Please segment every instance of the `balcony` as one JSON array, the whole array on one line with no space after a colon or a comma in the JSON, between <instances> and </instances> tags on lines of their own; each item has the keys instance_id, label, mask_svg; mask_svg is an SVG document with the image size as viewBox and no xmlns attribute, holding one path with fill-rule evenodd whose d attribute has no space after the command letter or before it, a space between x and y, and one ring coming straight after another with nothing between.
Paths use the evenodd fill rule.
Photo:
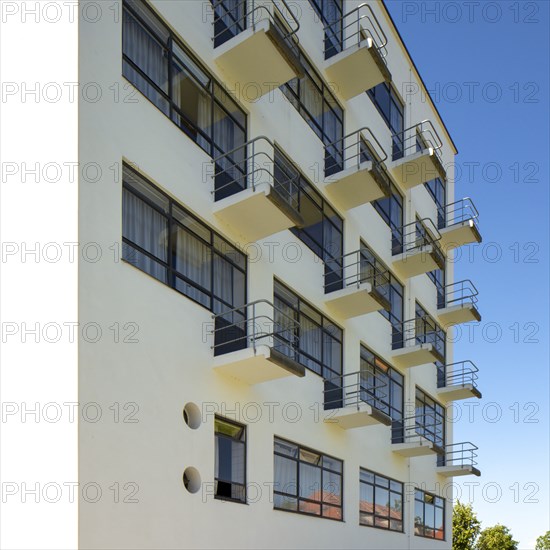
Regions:
<instances>
[{"instance_id":1,"label":"balcony","mask_svg":"<svg viewBox=\"0 0 550 550\"><path fill-rule=\"evenodd\" d=\"M298 184L294 173L289 173L287 164L277 157L275 146L267 137L260 136L213 160L214 168L214 214L222 221L230 225L249 242L256 241L292 227L301 227L304 222L298 210Z\"/></svg>"},{"instance_id":2,"label":"balcony","mask_svg":"<svg viewBox=\"0 0 550 550\"><path fill-rule=\"evenodd\" d=\"M466 475L474 475L479 477L481 473L477 467L477 456L478 447L469 442L462 442L445 446L445 453L442 460L438 464L437 469L437 473L446 477L454 477Z\"/></svg>"},{"instance_id":3,"label":"balcony","mask_svg":"<svg viewBox=\"0 0 550 550\"><path fill-rule=\"evenodd\" d=\"M436 323L432 317L428 315L424 315L404 322L393 327L392 347L392 361L398 368L405 369L429 363L439 362L443 363L445 360L445 351L446 335L442 328Z\"/></svg>"},{"instance_id":4,"label":"balcony","mask_svg":"<svg viewBox=\"0 0 550 550\"><path fill-rule=\"evenodd\" d=\"M481 321L481 316L477 307L478 297L477 299L478 292L473 283L469 280L463 280L438 289L438 316L440 321L447 326L476 321Z\"/></svg>"},{"instance_id":5,"label":"balcony","mask_svg":"<svg viewBox=\"0 0 550 550\"><path fill-rule=\"evenodd\" d=\"M388 297L390 281L388 271L383 271L367 257L364 250L360 249L338 258L326 260L325 265L325 304L332 312L342 318L347 319L390 308Z\"/></svg>"},{"instance_id":6,"label":"balcony","mask_svg":"<svg viewBox=\"0 0 550 550\"><path fill-rule=\"evenodd\" d=\"M391 418L384 410L388 410L387 401L387 382L378 375L359 371L325 380L324 399L325 411L330 410L332 414L325 414L324 422L337 425L344 430L373 425L391 426Z\"/></svg>"},{"instance_id":7,"label":"balcony","mask_svg":"<svg viewBox=\"0 0 550 550\"><path fill-rule=\"evenodd\" d=\"M406 418L401 421L394 421L392 428L392 451L401 456L408 458L420 456L435 455L442 455L444 451L442 436L443 425L437 423L433 415L421 413L421 414Z\"/></svg>"},{"instance_id":8,"label":"balcony","mask_svg":"<svg viewBox=\"0 0 550 550\"><path fill-rule=\"evenodd\" d=\"M439 232L432 220L428 218L423 218L392 231L392 256L393 267L403 279L412 277L445 267L445 256L439 244L440 236Z\"/></svg>"},{"instance_id":9,"label":"balcony","mask_svg":"<svg viewBox=\"0 0 550 550\"><path fill-rule=\"evenodd\" d=\"M438 177L446 180L446 173L441 161L441 152L442 142L431 121L425 120L392 136L393 152L390 172L401 188L405 192L414 187L425 183Z\"/></svg>"},{"instance_id":10,"label":"balcony","mask_svg":"<svg viewBox=\"0 0 550 550\"><path fill-rule=\"evenodd\" d=\"M214 320L213 342L214 362L213 367L216 372L236 379L245 384L252 385L290 376L305 377L305 368L296 360L299 329L299 323L279 309L267 300L259 300L213 316Z\"/></svg>"},{"instance_id":11,"label":"balcony","mask_svg":"<svg viewBox=\"0 0 550 550\"><path fill-rule=\"evenodd\" d=\"M464 245L483 242L479 231L478 220L479 215L475 206L470 198L465 198L445 206L444 214L439 216L440 223L441 245L445 250L450 250Z\"/></svg>"},{"instance_id":12,"label":"balcony","mask_svg":"<svg viewBox=\"0 0 550 550\"><path fill-rule=\"evenodd\" d=\"M325 71L334 88L344 100L348 100L385 81L391 81L391 75L386 63L387 49L387 38L372 9L367 3L363 3L346 14L341 18L325 28Z\"/></svg>"},{"instance_id":13,"label":"balcony","mask_svg":"<svg viewBox=\"0 0 550 550\"><path fill-rule=\"evenodd\" d=\"M369 128L364 127L327 146L325 158L333 160L326 165L324 185L326 192L346 210L386 197L391 196L390 179L387 173L384 163L387 157L382 146Z\"/></svg>"},{"instance_id":14,"label":"balcony","mask_svg":"<svg viewBox=\"0 0 550 550\"><path fill-rule=\"evenodd\" d=\"M472 398L476 398L481 399L482 395L477 386L478 374L478 369L472 361L463 361L445 365L439 366L437 374L438 390L439 395L448 401L454 401Z\"/></svg>"},{"instance_id":15,"label":"balcony","mask_svg":"<svg viewBox=\"0 0 550 550\"><path fill-rule=\"evenodd\" d=\"M247 0L219 0L213 4L214 15L213 28L213 37L215 61L230 80L243 86L253 82L255 93L263 95L297 77L303 76L303 69L299 59L296 34L300 26L298 19L285 0L277 0L277 4L270 0L256 0L252 3Z\"/></svg>"}]
</instances>

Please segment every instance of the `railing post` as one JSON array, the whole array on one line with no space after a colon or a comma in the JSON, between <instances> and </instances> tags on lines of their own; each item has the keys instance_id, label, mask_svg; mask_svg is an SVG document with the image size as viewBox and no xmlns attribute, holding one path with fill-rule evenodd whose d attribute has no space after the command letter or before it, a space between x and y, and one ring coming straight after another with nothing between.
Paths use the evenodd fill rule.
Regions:
<instances>
[{"instance_id":1,"label":"railing post","mask_svg":"<svg viewBox=\"0 0 550 550\"><path fill-rule=\"evenodd\" d=\"M252 305L252 319L253 327L252 334L253 348L255 354L256 352L256 312L255 314L256 305L254 302Z\"/></svg>"},{"instance_id":2,"label":"railing post","mask_svg":"<svg viewBox=\"0 0 550 550\"><path fill-rule=\"evenodd\" d=\"M360 407L361 397L361 382L360 371L358 371L357 374L357 379L356 400L356 407L359 412ZM343 380L345 376L343 374L342 379Z\"/></svg>"},{"instance_id":3,"label":"railing post","mask_svg":"<svg viewBox=\"0 0 550 550\"><path fill-rule=\"evenodd\" d=\"M248 172L246 177L251 178L251 182L245 182L247 183L246 187L249 188L249 184L254 192L255 190L255 176L256 172L254 164L255 162L255 147L256 143L254 140L249 146L252 150L250 155L246 160L247 166L250 162L250 167L248 167ZM249 152L245 150L245 157Z\"/></svg>"}]
</instances>

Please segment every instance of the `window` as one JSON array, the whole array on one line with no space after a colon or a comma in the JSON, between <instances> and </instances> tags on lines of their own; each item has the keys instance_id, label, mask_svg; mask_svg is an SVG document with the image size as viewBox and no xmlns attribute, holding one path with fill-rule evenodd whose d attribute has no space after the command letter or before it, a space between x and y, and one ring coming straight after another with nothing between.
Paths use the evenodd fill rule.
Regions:
<instances>
[{"instance_id":1,"label":"window","mask_svg":"<svg viewBox=\"0 0 550 550\"><path fill-rule=\"evenodd\" d=\"M325 51L325 60L342 51L343 39L343 22L342 18L343 12L343 0L309 0L310 4L319 17L324 27L330 27L325 30L325 41L324 45Z\"/></svg>"},{"instance_id":2,"label":"window","mask_svg":"<svg viewBox=\"0 0 550 550\"><path fill-rule=\"evenodd\" d=\"M216 417L215 422L215 498L246 503L246 427L231 421Z\"/></svg>"},{"instance_id":3,"label":"window","mask_svg":"<svg viewBox=\"0 0 550 550\"><path fill-rule=\"evenodd\" d=\"M371 203L375 209L390 228L392 232L392 254L394 255L403 252L403 197L392 182L390 184L391 195L377 200Z\"/></svg>"},{"instance_id":4,"label":"window","mask_svg":"<svg viewBox=\"0 0 550 550\"><path fill-rule=\"evenodd\" d=\"M343 464L341 460L334 458L275 437L274 450L274 508L282 510L307 514L342 521Z\"/></svg>"},{"instance_id":5,"label":"window","mask_svg":"<svg viewBox=\"0 0 550 550\"><path fill-rule=\"evenodd\" d=\"M297 352L292 351L290 345L284 346L280 351L287 354L310 370L326 379L333 378L342 374L343 331L331 321L280 282L275 279L274 284L274 304L286 317L277 321L278 325L283 326L286 318L294 319L299 325L298 334L287 335L289 344L294 339L298 341ZM280 338L284 339L284 332ZM276 319L278 314L276 309Z\"/></svg>"},{"instance_id":6,"label":"window","mask_svg":"<svg viewBox=\"0 0 550 550\"><path fill-rule=\"evenodd\" d=\"M247 259L245 255L234 248L231 244L209 228L190 213L128 166L124 165L123 171L122 230L122 259L190 298L214 313L219 313L243 305L246 301Z\"/></svg>"},{"instance_id":7,"label":"window","mask_svg":"<svg viewBox=\"0 0 550 550\"><path fill-rule=\"evenodd\" d=\"M246 29L247 21L247 0L210 0L213 6L214 16L214 48L224 43Z\"/></svg>"},{"instance_id":8,"label":"window","mask_svg":"<svg viewBox=\"0 0 550 550\"><path fill-rule=\"evenodd\" d=\"M404 106L391 84L384 82L367 91L368 94L390 130L392 134L392 146L393 160L396 160L404 156Z\"/></svg>"},{"instance_id":9,"label":"window","mask_svg":"<svg viewBox=\"0 0 550 550\"><path fill-rule=\"evenodd\" d=\"M325 146L325 175L327 176L343 169L344 112L327 85L302 52L298 50L299 57L305 72L303 78L295 78L279 88L285 96L296 109L319 138Z\"/></svg>"},{"instance_id":10,"label":"window","mask_svg":"<svg viewBox=\"0 0 550 550\"><path fill-rule=\"evenodd\" d=\"M415 303L415 338L417 344L422 344L431 343L442 358L445 358L446 350L446 335L444 331L418 302Z\"/></svg>"},{"instance_id":11,"label":"window","mask_svg":"<svg viewBox=\"0 0 550 550\"><path fill-rule=\"evenodd\" d=\"M437 215L438 229L443 229L446 225L446 214L445 210L446 198L446 188L444 180L440 178L436 178L423 184L434 201L437 208Z\"/></svg>"},{"instance_id":12,"label":"window","mask_svg":"<svg viewBox=\"0 0 550 550\"><path fill-rule=\"evenodd\" d=\"M446 281L445 270L439 269L427 273L428 277L434 284L436 288L437 296L437 308L444 308L446 303L445 294L445 287Z\"/></svg>"},{"instance_id":13,"label":"window","mask_svg":"<svg viewBox=\"0 0 550 550\"><path fill-rule=\"evenodd\" d=\"M143 0L125 0L123 15L123 76L131 83L207 153L214 158L230 151L246 142L247 116L229 95L193 57L187 49Z\"/></svg>"},{"instance_id":14,"label":"window","mask_svg":"<svg viewBox=\"0 0 550 550\"><path fill-rule=\"evenodd\" d=\"M403 485L402 483L362 468L360 470L360 524L394 531L403 532Z\"/></svg>"},{"instance_id":15,"label":"window","mask_svg":"<svg viewBox=\"0 0 550 550\"><path fill-rule=\"evenodd\" d=\"M385 272L388 282L378 289L390 303L390 311L383 309L379 311L392 325L394 331L393 342L401 341L401 336L404 311L404 287L396 277L391 273L386 265L365 242L361 240L361 259L362 264L361 269L369 269L369 265L384 272Z\"/></svg>"},{"instance_id":16,"label":"window","mask_svg":"<svg viewBox=\"0 0 550 550\"><path fill-rule=\"evenodd\" d=\"M360 353L360 369L362 376L371 380L370 386L374 386L375 380L375 376L379 386L383 383L387 384L378 390L371 392L372 398L367 395L365 399L368 403L390 416L392 423L392 442L397 443L402 441L403 435L404 401L404 379L403 375L389 365L369 349L362 345Z\"/></svg>"},{"instance_id":17,"label":"window","mask_svg":"<svg viewBox=\"0 0 550 550\"><path fill-rule=\"evenodd\" d=\"M445 408L417 387L416 390L415 407L416 427L415 429L416 433L424 437L442 449L445 447Z\"/></svg>"},{"instance_id":18,"label":"window","mask_svg":"<svg viewBox=\"0 0 550 550\"><path fill-rule=\"evenodd\" d=\"M322 196L288 159L280 149L275 147L274 179L277 183L277 188L285 200L289 197L291 205L295 205L304 220L304 225L300 228L292 228L291 231L320 258L325 262L325 271L326 283L333 291L342 287L342 262L341 257L343 253L343 220Z\"/></svg>"},{"instance_id":19,"label":"window","mask_svg":"<svg viewBox=\"0 0 550 550\"><path fill-rule=\"evenodd\" d=\"M445 540L445 500L430 493L417 489L415 492L415 535L425 537L441 540Z\"/></svg>"}]
</instances>

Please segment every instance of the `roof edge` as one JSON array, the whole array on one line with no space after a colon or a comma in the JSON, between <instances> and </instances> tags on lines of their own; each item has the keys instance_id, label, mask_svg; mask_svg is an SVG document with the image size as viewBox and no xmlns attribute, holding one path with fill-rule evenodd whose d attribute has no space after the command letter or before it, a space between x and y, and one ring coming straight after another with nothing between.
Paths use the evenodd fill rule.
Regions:
<instances>
[{"instance_id":1,"label":"roof edge","mask_svg":"<svg viewBox=\"0 0 550 550\"><path fill-rule=\"evenodd\" d=\"M446 135L450 142L454 150L454 155L458 154L458 150L456 145L450 134L450 133L437 107L434 102L420 73L409 51L397 26L386 5L386 0L377 0L381 7L393 30L396 34L410 62L415 73L424 89L425 94L436 114L438 119L444 130Z\"/></svg>"}]
</instances>

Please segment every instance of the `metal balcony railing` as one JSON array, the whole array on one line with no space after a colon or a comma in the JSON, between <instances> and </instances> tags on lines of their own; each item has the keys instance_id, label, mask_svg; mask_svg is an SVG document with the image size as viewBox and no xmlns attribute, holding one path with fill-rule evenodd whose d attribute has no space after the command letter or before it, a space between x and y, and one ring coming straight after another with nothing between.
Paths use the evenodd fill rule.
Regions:
<instances>
[{"instance_id":1,"label":"metal balcony railing","mask_svg":"<svg viewBox=\"0 0 550 550\"><path fill-rule=\"evenodd\" d=\"M329 277L325 277L325 282L324 289L326 294L338 290L352 286L360 287L361 283L367 282L371 283L372 287L384 298L389 299L390 274L389 270L383 270L370 259L368 249L362 248L334 259L324 260L327 267L327 272L332 275Z\"/></svg>"},{"instance_id":2,"label":"metal balcony railing","mask_svg":"<svg viewBox=\"0 0 550 550\"><path fill-rule=\"evenodd\" d=\"M358 371L326 379L325 378L324 401L324 405L326 410L337 408L352 407L359 409L361 405L367 404L384 413L388 407L387 403L388 397L387 381L376 373L364 371Z\"/></svg>"},{"instance_id":3,"label":"metal balcony railing","mask_svg":"<svg viewBox=\"0 0 550 550\"><path fill-rule=\"evenodd\" d=\"M438 368L437 380L439 388L445 388L457 386L464 386L470 383L475 389L477 386L478 374L479 370L475 364L469 360L457 362L440 366Z\"/></svg>"},{"instance_id":4,"label":"metal balcony railing","mask_svg":"<svg viewBox=\"0 0 550 550\"><path fill-rule=\"evenodd\" d=\"M247 348L253 348L255 351L258 346L265 345L283 354L292 359L296 358L299 340L299 323L295 319L267 300L257 300L241 307L228 310L212 316L215 324L212 333L214 337L212 348L216 356Z\"/></svg>"},{"instance_id":5,"label":"metal balcony railing","mask_svg":"<svg viewBox=\"0 0 550 550\"><path fill-rule=\"evenodd\" d=\"M440 466L454 466L459 468L464 467L474 467L477 465L478 447L470 442L462 442L446 445L444 448L445 453L444 458Z\"/></svg>"},{"instance_id":6,"label":"metal balcony railing","mask_svg":"<svg viewBox=\"0 0 550 550\"><path fill-rule=\"evenodd\" d=\"M215 16L213 23L214 30L212 39L215 47L219 46L248 28L254 28L260 23L267 20L273 24L287 44L294 50L297 39L296 35L300 27L299 20L290 7L286 0L212 0L212 6Z\"/></svg>"},{"instance_id":7,"label":"metal balcony railing","mask_svg":"<svg viewBox=\"0 0 550 550\"><path fill-rule=\"evenodd\" d=\"M392 230L392 254L409 253L422 252L425 246L432 246L432 252L436 257L437 263L443 267L445 263L445 255L439 243L441 235L434 223L430 218L423 218Z\"/></svg>"},{"instance_id":8,"label":"metal balcony railing","mask_svg":"<svg viewBox=\"0 0 550 550\"><path fill-rule=\"evenodd\" d=\"M430 315L418 316L413 319L407 320L399 324L393 323L392 349L400 349L423 344L432 344L437 353L443 358L445 357L446 334Z\"/></svg>"},{"instance_id":9,"label":"metal balcony railing","mask_svg":"<svg viewBox=\"0 0 550 550\"><path fill-rule=\"evenodd\" d=\"M460 305L476 305L478 301L478 290L470 279L463 280L443 286L436 282L438 293L438 309Z\"/></svg>"},{"instance_id":10,"label":"metal balcony railing","mask_svg":"<svg viewBox=\"0 0 550 550\"><path fill-rule=\"evenodd\" d=\"M423 439L426 439L434 444L435 449L438 454L444 454L444 423L438 420L433 412L422 413L396 421L392 422L392 443L421 443Z\"/></svg>"},{"instance_id":11,"label":"metal balcony railing","mask_svg":"<svg viewBox=\"0 0 550 550\"><path fill-rule=\"evenodd\" d=\"M325 156L328 160L325 165L325 176L329 176L349 168L355 167L359 168L361 164L368 161L372 162L372 170L377 180L389 196L390 192L390 179L383 164L388 157L379 141L368 127L363 127L325 146L326 154Z\"/></svg>"},{"instance_id":12,"label":"metal balcony railing","mask_svg":"<svg viewBox=\"0 0 550 550\"><path fill-rule=\"evenodd\" d=\"M438 220L439 229L448 228L471 220L475 226L479 231L479 213L471 198L467 197L444 206L439 213Z\"/></svg>"},{"instance_id":13,"label":"metal balcony railing","mask_svg":"<svg viewBox=\"0 0 550 550\"><path fill-rule=\"evenodd\" d=\"M442 141L433 124L430 120L425 120L392 135L392 139L393 153L392 157L394 161L426 149L431 148L439 160L441 160L441 155Z\"/></svg>"},{"instance_id":14,"label":"metal balcony railing","mask_svg":"<svg viewBox=\"0 0 550 550\"><path fill-rule=\"evenodd\" d=\"M264 136L259 136L212 160L215 167L214 177L215 183L212 193L217 201L249 188L254 190L257 185L265 183L270 184L280 197L294 210L298 210L299 193L301 174L298 167L286 157L276 154L276 148L272 141Z\"/></svg>"},{"instance_id":15,"label":"metal balcony railing","mask_svg":"<svg viewBox=\"0 0 550 550\"><path fill-rule=\"evenodd\" d=\"M387 47L388 39L369 4L363 3L358 6L341 17L341 18L325 27L325 59L328 59L340 51L340 49L334 47L334 43L341 45L341 49L345 50L355 45L368 38L371 39L382 60L386 63Z\"/></svg>"}]
</instances>

